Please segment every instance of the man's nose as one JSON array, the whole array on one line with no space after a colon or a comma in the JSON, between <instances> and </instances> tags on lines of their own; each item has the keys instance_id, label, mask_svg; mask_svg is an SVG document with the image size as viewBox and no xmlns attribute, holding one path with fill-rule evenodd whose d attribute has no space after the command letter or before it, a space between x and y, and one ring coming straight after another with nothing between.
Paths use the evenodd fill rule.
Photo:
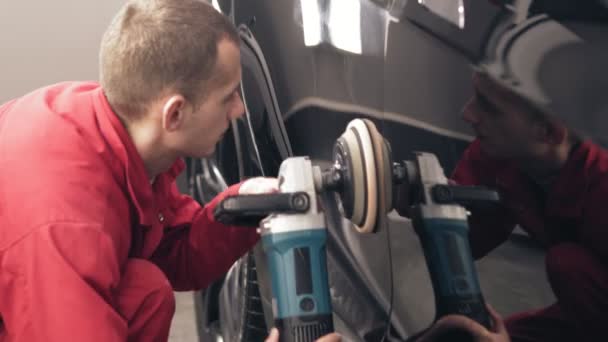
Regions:
<instances>
[{"instance_id":1,"label":"man's nose","mask_svg":"<svg viewBox=\"0 0 608 342\"><path fill-rule=\"evenodd\" d=\"M476 109L475 100L474 98L471 98L465 105L462 110L462 116L464 120L465 121L470 124L478 124L480 120L479 118L479 114Z\"/></svg>"}]
</instances>

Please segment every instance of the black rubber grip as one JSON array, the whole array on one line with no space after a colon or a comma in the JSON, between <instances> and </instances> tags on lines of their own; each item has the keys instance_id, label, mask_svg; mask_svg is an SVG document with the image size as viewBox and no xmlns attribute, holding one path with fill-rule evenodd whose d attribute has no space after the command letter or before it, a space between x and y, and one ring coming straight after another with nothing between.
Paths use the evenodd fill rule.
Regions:
<instances>
[{"instance_id":1,"label":"black rubber grip","mask_svg":"<svg viewBox=\"0 0 608 342\"><path fill-rule=\"evenodd\" d=\"M246 195L230 196L226 198L217 205L214 211L214 216L217 221L230 225L253 226L257 227L262 219L273 213L302 213L307 212L310 207L310 199L307 193L303 192L295 192L293 193L282 193L251 195Z\"/></svg>"},{"instance_id":2,"label":"black rubber grip","mask_svg":"<svg viewBox=\"0 0 608 342\"><path fill-rule=\"evenodd\" d=\"M334 331L332 314L327 314L325 315L317 315L298 317L293 317L275 320L275 325L279 331L279 342L312 342L323 336L333 332Z\"/></svg>"},{"instance_id":3,"label":"black rubber grip","mask_svg":"<svg viewBox=\"0 0 608 342\"><path fill-rule=\"evenodd\" d=\"M450 204L473 205L484 205L498 203L500 202L500 197L497 191L481 186L467 186L451 185L439 184L432 187L431 192L434 201L439 204Z\"/></svg>"}]
</instances>

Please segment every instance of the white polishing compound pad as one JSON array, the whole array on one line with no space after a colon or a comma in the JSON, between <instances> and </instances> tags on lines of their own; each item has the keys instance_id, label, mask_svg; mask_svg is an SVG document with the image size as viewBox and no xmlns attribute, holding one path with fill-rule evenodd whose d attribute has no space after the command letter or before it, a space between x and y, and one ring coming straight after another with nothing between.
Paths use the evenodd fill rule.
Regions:
<instances>
[{"instance_id":1,"label":"white polishing compound pad","mask_svg":"<svg viewBox=\"0 0 608 342\"><path fill-rule=\"evenodd\" d=\"M341 198L346 218L350 220L358 231L362 233L372 233L385 222L385 217L392 204L392 164L390 154L390 147L372 121L364 119L355 119L350 122L345 131L336 142L334 153L335 163L342 173L343 177L343 185L341 193Z\"/></svg>"}]
</instances>

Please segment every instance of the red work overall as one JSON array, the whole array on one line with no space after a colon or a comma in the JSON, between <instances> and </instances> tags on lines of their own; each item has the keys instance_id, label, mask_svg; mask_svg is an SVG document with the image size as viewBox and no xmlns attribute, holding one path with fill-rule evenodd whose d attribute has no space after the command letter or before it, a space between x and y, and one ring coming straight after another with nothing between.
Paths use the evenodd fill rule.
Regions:
<instances>
[{"instance_id":1,"label":"red work overall","mask_svg":"<svg viewBox=\"0 0 608 342\"><path fill-rule=\"evenodd\" d=\"M172 168L150 183L143 162L124 127L109 106L101 88L96 83L63 83L38 90L0 106L0 315L3 323L0 329L0 341L166 341L174 309L173 290L190 290L203 288L226 272L231 264L255 244L259 237L254 230L225 226L213 220L213 207L221 197L238 192L238 185L232 186L203 209L190 197L179 194L174 180L184 167L183 161L177 161Z\"/></svg>"},{"instance_id":2,"label":"red work overall","mask_svg":"<svg viewBox=\"0 0 608 342\"><path fill-rule=\"evenodd\" d=\"M547 249L546 266L549 281L558 301L548 308L516 315L507 320L507 326L513 341L606 341L604 328L608 322L608 224L608 153L591 142L583 142L575 148L553 184L545 192L511 162L493 160L482 154L479 141L475 141L465 152L452 177L458 183L464 185L486 185L499 190L504 201L503 208L491 210L474 210L470 219L470 240L475 259L482 257L506 240L517 223Z\"/></svg>"}]
</instances>

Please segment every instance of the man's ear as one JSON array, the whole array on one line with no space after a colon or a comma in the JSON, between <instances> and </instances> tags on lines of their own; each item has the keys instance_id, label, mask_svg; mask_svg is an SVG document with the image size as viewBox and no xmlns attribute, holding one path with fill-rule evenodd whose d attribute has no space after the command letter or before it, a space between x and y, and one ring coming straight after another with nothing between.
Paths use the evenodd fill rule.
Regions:
<instances>
[{"instance_id":1,"label":"man's ear","mask_svg":"<svg viewBox=\"0 0 608 342\"><path fill-rule=\"evenodd\" d=\"M187 103L185 99L182 95L173 95L168 98L163 106L162 113L162 124L164 129L168 131L174 131L180 128L185 118L185 109Z\"/></svg>"}]
</instances>

